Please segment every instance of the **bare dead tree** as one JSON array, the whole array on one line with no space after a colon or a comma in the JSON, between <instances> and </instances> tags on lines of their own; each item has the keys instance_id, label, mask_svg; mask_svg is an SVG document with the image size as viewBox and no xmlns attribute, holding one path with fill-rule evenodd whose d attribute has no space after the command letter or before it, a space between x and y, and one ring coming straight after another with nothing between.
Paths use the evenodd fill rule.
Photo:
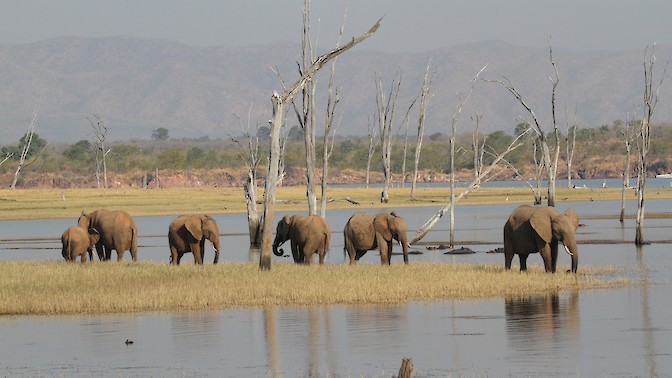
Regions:
<instances>
[{"instance_id":1,"label":"bare dead tree","mask_svg":"<svg viewBox=\"0 0 672 378\"><path fill-rule=\"evenodd\" d=\"M381 72L376 72L376 85L377 89L376 104L376 112L374 115L374 121L378 126L381 148L381 154L384 178L383 189L381 196L381 202L385 203L389 202L389 190L392 176L391 167L392 146L393 146L400 130L403 125L408 123L410 113L417 99L417 97L410 103L400 124L394 131L393 128L397 103L401 85L401 75L392 81L390 89L389 95L385 95L382 85Z\"/></svg>"},{"instance_id":2,"label":"bare dead tree","mask_svg":"<svg viewBox=\"0 0 672 378\"><path fill-rule=\"evenodd\" d=\"M577 126L575 122L572 126L567 125L566 132L565 145L566 149L565 153L566 157L567 179L567 188L572 188L572 173L573 159L576 146L576 138Z\"/></svg>"},{"instance_id":3,"label":"bare dead tree","mask_svg":"<svg viewBox=\"0 0 672 378\"><path fill-rule=\"evenodd\" d=\"M94 131L94 144L96 147L96 167L97 187L100 188L100 172L101 166L103 171L103 188L108 188L107 171L106 158L111 149L106 149L105 145L107 136L110 129L105 123L105 121L101 115L97 114L94 114L90 117L86 117Z\"/></svg>"},{"instance_id":4,"label":"bare dead tree","mask_svg":"<svg viewBox=\"0 0 672 378\"><path fill-rule=\"evenodd\" d=\"M455 140L457 133L457 128L463 108L473 92L474 84L479 78L481 73L486 69L487 65L486 65L468 82L466 84L467 91L458 102L452 115L451 128L451 135L449 143L450 147L450 204L450 230L449 234L450 238L450 244L454 244L454 222L455 218L454 214L455 194ZM480 185L480 177L476 177L473 183L475 189Z\"/></svg>"},{"instance_id":5,"label":"bare dead tree","mask_svg":"<svg viewBox=\"0 0 672 378\"><path fill-rule=\"evenodd\" d=\"M262 243L259 266L261 270L271 270L271 257L272 229L275 211L274 205L276 188L278 179L278 173L280 149L280 129L284 118L285 108L287 104L323 66L336 57L373 35L379 29L382 17L365 33L354 38L343 46L333 49L317 58L311 66L304 70L302 75L296 82L281 93L273 92L271 99L273 109L270 124L270 146L268 172L265 184L264 201L264 210L262 228Z\"/></svg>"},{"instance_id":6,"label":"bare dead tree","mask_svg":"<svg viewBox=\"0 0 672 378\"><path fill-rule=\"evenodd\" d=\"M327 191L328 187L328 166L329 160L333 151L334 143L334 128L335 112L340 99L339 89L333 86L336 64L338 57L335 57L332 62L328 85L327 96L326 114L322 144L323 144L321 191L320 216L325 218L328 199ZM347 18L347 6L346 9L343 22L339 31L339 35L336 46L337 48L340 44Z\"/></svg>"},{"instance_id":7,"label":"bare dead tree","mask_svg":"<svg viewBox=\"0 0 672 378\"><path fill-rule=\"evenodd\" d=\"M475 179L479 177L484 164L484 160L485 148L487 140L487 135L481 139L480 128L480 121L483 115L477 114L471 116L472 124L472 149L473 153L474 177ZM481 185L477 182L476 186L477 188Z\"/></svg>"},{"instance_id":8,"label":"bare dead tree","mask_svg":"<svg viewBox=\"0 0 672 378\"><path fill-rule=\"evenodd\" d=\"M419 114L414 161L413 175L412 180L411 195L412 199L415 195L415 191L417 183L418 170L424 135L427 108L429 104L429 101L433 95L430 93L431 87L433 83L434 75L430 73L431 59L426 68L420 95Z\"/></svg>"},{"instance_id":9,"label":"bare dead tree","mask_svg":"<svg viewBox=\"0 0 672 378\"><path fill-rule=\"evenodd\" d=\"M620 222L623 223L625 218L625 209L626 191L629 186L631 166L631 148L633 136L633 130L631 127L631 123L626 115L626 121L623 126L621 133L624 139L625 149L626 155L624 165L623 177L623 181L621 193L621 209L619 219Z\"/></svg>"},{"instance_id":10,"label":"bare dead tree","mask_svg":"<svg viewBox=\"0 0 672 378\"><path fill-rule=\"evenodd\" d=\"M402 164L401 177L400 179L402 188L405 187L406 177L406 163L408 147L408 138L409 124L408 119L404 123L405 133L404 137L404 141L402 149Z\"/></svg>"},{"instance_id":11,"label":"bare dead tree","mask_svg":"<svg viewBox=\"0 0 672 378\"><path fill-rule=\"evenodd\" d=\"M376 126L369 118L368 127L368 151L365 178L365 188L368 188L370 183L370 174L371 162L376 150Z\"/></svg>"},{"instance_id":12,"label":"bare dead tree","mask_svg":"<svg viewBox=\"0 0 672 378\"><path fill-rule=\"evenodd\" d=\"M552 159L550 149L546 135L533 109L527 103L522 96L509 80L505 78L502 80L483 80L487 82L497 83L505 87L516 99L532 118L532 122L529 123L532 129L537 135L541 150L542 158L545 165L549 182L548 187L548 197L547 202L549 206L555 206L555 182L557 174L557 164L559 156L560 139L557 124L555 106L556 89L559 83L559 74L553 56L552 47L549 47L549 51L550 61L555 73L555 77L548 77L552 84L551 103L551 110L552 126L555 143L555 154Z\"/></svg>"},{"instance_id":13,"label":"bare dead tree","mask_svg":"<svg viewBox=\"0 0 672 378\"><path fill-rule=\"evenodd\" d=\"M13 156L13 153L11 152L7 152L5 156L1 162L0 160L0 166L1 166Z\"/></svg>"},{"instance_id":14,"label":"bare dead tree","mask_svg":"<svg viewBox=\"0 0 672 378\"><path fill-rule=\"evenodd\" d=\"M232 141L238 144L244 152L239 154L240 159L244 162L247 168L247 175L246 180L243 186L246 203L248 225L250 240L250 246L257 248L261 246L261 218L257 209L257 186L256 179L260 161L259 150L259 133L260 123L257 121L255 128L255 134L253 137L250 131L251 127L250 117L252 108L250 107L247 118L247 124L244 126L241 118L237 114L233 114L237 119L244 138L244 142L232 136L231 137Z\"/></svg>"},{"instance_id":15,"label":"bare dead tree","mask_svg":"<svg viewBox=\"0 0 672 378\"><path fill-rule=\"evenodd\" d=\"M38 111L39 107L36 106L34 110L24 138L24 142L19 158L17 168L16 168L12 182L10 186L11 189L15 189L18 179L20 173L26 162L33 138L35 131L36 123L38 115ZM3 162L7 160L11 155L8 153L4 161Z\"/></svg>"},{"instance_id":16,"label":"bare dead tree","mask_svg":"<svg viewBox=\"0 0 672 378\"><path fill-rule=\"evenodd\" d=\"M512 141L506 150L493 159L492 163L481 171L480 176L475 179L458 195L454 198L451 198L451 202L439 209L439 211L431 217L429 219L423 226L421 226L413 237L408 243L411 244L415 243L422 239L441 218L449 210L462 198L477 187L477 183L483 181L498 164L498 163L504 159L506 155L523 144L518 141L525 135L521 134Z\"/></svg>"},{"instance_id":17,"label":"bare dead tree","mask_svg":"<svg viewBox=\"0 0 672 378\"><path fill-rule=\"evenodd\" d=\"M648 46L644 52L644 113L641 121L638 139L638 162L637 171L638 177L636 229L635 245L640 246L645 244L643 233L643 228L645 216L645 191L646 177L648 165L648 155L651 144L651 119L658 101L659 92L665 76L667 65L664 70L659 82L656 88L654 88L654 68L656 59L655 54L655 43L649 55Z\"/></svg>"},{"instance_id":18,"label":"bare dead tree","mask_svg":"<svg viewBox=\"0 0 672 378\"><path fill-rule=\"evenodd\" d=\"M374 123L378 125L378 129L380 141L384 180L381 196L381 202L387 203L389 200L389 188L391 180L391 161L392 147L394 136L392 129L398 96L400 91L401 81L400 75L392 81L389 93L386 97L382 84L382 80L380 71L376 71L376 87L377 91L376 102L376 112L374 115Z\"/></svg>"}]
</instances>

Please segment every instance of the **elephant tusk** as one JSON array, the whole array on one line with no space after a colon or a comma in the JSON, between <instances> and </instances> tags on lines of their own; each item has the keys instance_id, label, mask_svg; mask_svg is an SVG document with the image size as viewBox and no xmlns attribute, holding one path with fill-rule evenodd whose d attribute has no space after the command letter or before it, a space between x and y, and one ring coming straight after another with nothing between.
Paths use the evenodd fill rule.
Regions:
<instances>
[{"instance_id":1,"label":"elephant tusk","mask_svg":"<svg viewBox=\"0 0 672 378\"><path fill-rule=\"evenodd\" d=\"M563 244L564 247L566 252L571 256L573 256L573 254L566 245Z\"/></svg>"}]
</instances>

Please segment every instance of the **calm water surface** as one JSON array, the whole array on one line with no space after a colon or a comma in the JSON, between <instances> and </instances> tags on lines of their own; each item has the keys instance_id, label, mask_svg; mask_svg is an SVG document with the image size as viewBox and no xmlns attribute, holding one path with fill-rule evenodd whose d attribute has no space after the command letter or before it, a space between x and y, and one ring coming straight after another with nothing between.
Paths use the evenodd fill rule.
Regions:
<instances>
[{"instance_id":1,"label":"calm water surface","mask_svg":"<svg viewBox=\"0 0 672 378\"><path fill-rule=\"evenodd\" d=\"M398 305L281 307L204 311L85 316L36 316L0 317L0 374L10 376L254 376L390 376L397 372L403 356L413 357L416 376L672 376L672 278L672 252L668 243L672 224L670 219L646 220L644 236L654 243L637 250L632 243L611 245L611 241L634 241L634 222L599 219L605 215L619 214L620 202L561 203L558 208L575 207L586 225L578 230L578 241L605 240L610 244L580 244L580 266L614 266L631 268L626 274L634 279L645 279L645 285L625 289L593 290L513 300L501 298ZM515 205L460 206L456 210L456 239L480 253L457 256L428 251L421 245L413 249L424 254L411 256L409 261L492 263L503 264L503 255L483 253L502 245L502 224ZM0 222L0 260L61 260L59 236L75 219ZM223 235L221 261L257 261L257 254L249 251L245 215L215 215ZM136 217L140 235L139 259L168 262L167 227L173 217ZM352 211L330 211L327 218L334 234L327 263L344 264L342 228ZM409 223L409 238L438 208L396 209ZM448 239L448 219L441 221L423 240L438 244ZM672 212L672 200L651 200L646 203L649 212ZM370 251L361 262L379 264L379 257ZM563 270L569 266L568 256L558 258ZM534 254L527 263L541 265L541 258ZM212 248L208 245L206 261L213 259ZM401 263L401 257L393 255L393 263ZM290 261L273 256L274 261ZM135 342L126 346L126 338Z\"/></svg>"}]
</instances>

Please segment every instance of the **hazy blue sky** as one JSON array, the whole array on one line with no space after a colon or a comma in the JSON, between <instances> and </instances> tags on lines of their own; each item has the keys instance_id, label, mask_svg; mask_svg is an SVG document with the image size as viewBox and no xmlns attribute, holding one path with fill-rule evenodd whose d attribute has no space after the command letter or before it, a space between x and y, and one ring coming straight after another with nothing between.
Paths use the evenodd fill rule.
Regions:
<instances>
[{"instance_id":1,"label":"hazy blue sky","mask_svg":"<svg viewBox=\"0 0 672 378\"><path fill-rule=\"evenodd\" d=\"M653 43L667 43L672 41L672 1L667 0L357 0L349 0L345 37L362 33L380 17L385 16L381 29L361 47L394 52L414 52L484 40L502 40L520 46L546 47L551 33L553 47L592 50L641 49ZM267 43L282 40L300 41L302 0L19 0L0 0L0 44L24 43L63 36L97 37L122 35L136 37L172 40L195 46L236 46ZM319 42L322 47L332 47L343 18L346 1L340 0L312 0L313 31L317 30L318 18L320 33Z\"/></svg>"}]
</instances>

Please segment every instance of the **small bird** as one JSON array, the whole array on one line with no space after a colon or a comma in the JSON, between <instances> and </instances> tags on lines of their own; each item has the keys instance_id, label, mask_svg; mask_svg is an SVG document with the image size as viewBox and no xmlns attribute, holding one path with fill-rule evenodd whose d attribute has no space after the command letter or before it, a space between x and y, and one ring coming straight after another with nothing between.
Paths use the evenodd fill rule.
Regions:
<instances>
[{"instance_id":1,"label":"small bird","mask_svg":"<svg viewBox=\"0 0 672 378\"><path fill-rule=\"evenodd\" d=\"M126 339L125 344L128 345L132 345L134 342L132 340Z\"/></svg>"}]
</instances>

